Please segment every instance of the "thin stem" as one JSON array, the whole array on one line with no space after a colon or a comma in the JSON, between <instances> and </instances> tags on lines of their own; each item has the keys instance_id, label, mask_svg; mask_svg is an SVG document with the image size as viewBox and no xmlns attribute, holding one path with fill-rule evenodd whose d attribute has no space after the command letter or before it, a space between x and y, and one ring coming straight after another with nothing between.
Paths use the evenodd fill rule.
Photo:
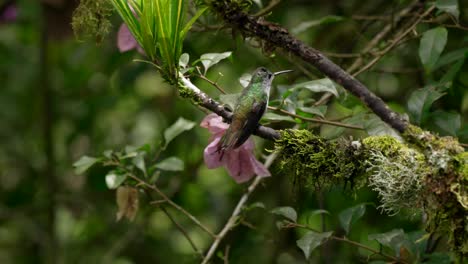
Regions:
<instances>
[{"instance_id":1,"label":"thin stem","mask_svg":"<svg viewBox=\"0 0 468 264\"><path fill-rule=\"evenodd\" d=\"M226 93L217 83L217 82L212 81L203 75L202 74L198 74L200 75L196 75L200 78L204 80L209 83L217 89L223 94L227 94Z\"/></svg>"},{"instance_id":2,"label":"thin stem","mask_svg":"<svg viewBox=\"0 0 468 264\"><path fill-rule=\"evenodd\" d=\"M315 118L304 117L287 111L286 110L275 107L268 106L268 110L269 109L280 112L289 116L301 119L301 120L318 123L347 128L353 129L364 130L364 128L362 127L348 124L332 121L323 119Z\"/></svg>"},{"instance_id":3,"label":"thin stem","mask_svg":"<svg viewBox=\"0 0 468 264\"><path fill-rule=\"evenodd\" d=\"M216 237L209 249L208 252L202 262L202 264L206 264L211 258L215 252L221 242L229 231L235 226L242 209L248 200L249 197L259 184L262 181L263 177L257 176L254 180L250 185L247 190L242 196L236 206L231 216L228 220L225 225ZM276 153L272 153L272 154L268 156L264 164L268 168L273 162L277 155Z\"/></svg>"},{"instance_id":4,"label":"thin stem","mask_svg":"<svg viewBox=\"0 0 468 264\"><path fill-rule=\"evenodd\" d=\"M267 14L272 10L279 4L280 4L281 0L272 0L267 6L255 14L253 15L257 17L266 15Z\"/></svg>"},{"instance_id":5,"label":"thin stem","mask_svg":"<svg viewBox=\"0 0 468 264\"><path fill-rule=\"evenodd\" d=\"M352 74L353 77L355 77L363 72L368 70L369 69L374 65L386 54L394 47L398 44L399 44L402 39L412 32L415 27L420 23L423 18L431 13L435 8L435 6L432 6L424 12L424 14L419 17L418 18L415 22L402 33L396 37L393 41L390 42L392 43L383 50L372 60L366 65L358 70L358 71Z\"/></svg>"},{"instance_id":6,"label":"thin stem","mask_svg":"<svg viewBox=\"0 0 468 264\"><path fill-rule=\"evenodd\" d=\"M214 234L205 226L194 216L188 212L183 208L174 202L168 197L155 185L151 185L132 174L128 174L128 176L136 181L140 184L145 186L153 190L170 205L185 215L193 222L212 237L212 238L216 238L216 235Z\"/></svg>"},{"instance_id":7,"label":"thin stem","mask_svg":"<svg viewBox=\"0 0 468 264\"><path fill-rule=\"evenodd\" d=\"M203 254L197 247L184 228L176 221L175 220L166 209L164 206L160 206L160 207L163 212L171 221L176 227L183 235L187 240L190 244L194 251L197 252L200 256L202 260L204 258Z\"/></svg>"},{"instance_id":8,"label":"thin stem","mask_svg":"<svg viewBox=\"0 0 468 264\"><path fill-rule=\"evenodd\" d=\"M202 262L202 264L206 264L211 258L215 252L219 245L222 240L231 229L236 223L238 217L243 207L247 201L250 195L255 189L264 177L257 176L248 188L246 193L242 196L235 208L231 216L223 228L216 237L209 249L208 252Z\"/></svg>"},{"instance_id":9,"label":"thin stem","mask_svg":"<svg viewBox=\"0 0 468 264\"><path fill-rule=\"evenodd\" d=\"M407 262L390 255L388 255L380 251L374 249L370 247L355 241L350 240L345 237L331 236L328 238L330 239L347 243L367 250L377 255L379 255L387 259L395 261L397 263L407 263ZM297 227L309 230L315 232L320 233L322 233L317 230L309 227L305 225L299 224L292 222L288 222L287 224L282 227L287 228L292 228Z\"/></svg>"},{"instance_id":10,"label":"thin stem","mask_svg":"<svg viewBox=\"0 0 468 264\"><path fill-rule=\"evenodd\" d=\"M344 237L331 236L330 238L337 241L341 241L358 247L365 249L377 255L379 255L388 259L390 259L396 262L397 263L407 263L407 262L397 258L393 256L388 255L380 251L378 251L370 247L355 241L350 240Z\"/></svg>"}]
</instances>

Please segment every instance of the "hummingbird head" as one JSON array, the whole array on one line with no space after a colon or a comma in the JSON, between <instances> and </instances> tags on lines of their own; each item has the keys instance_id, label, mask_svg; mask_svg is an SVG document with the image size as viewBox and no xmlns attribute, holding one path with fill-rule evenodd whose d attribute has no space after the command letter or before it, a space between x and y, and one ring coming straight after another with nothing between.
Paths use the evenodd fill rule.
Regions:
<instances>
[{"instance_id":1,"label":"hummingbird head","mask_svg":"<svg viewBox=\"0 0 468 264\"><path fill-rule=\"evenodd\" d=\"M273 73L264 67L260 67L255 70L256 71L252 74L251 83L258 83L262 85L262 86L266 91L268 94L271 87L272 82L275 76L281 74L289 72L291 72L291 70L287 70Z\"/></svg>"}]
</instances>

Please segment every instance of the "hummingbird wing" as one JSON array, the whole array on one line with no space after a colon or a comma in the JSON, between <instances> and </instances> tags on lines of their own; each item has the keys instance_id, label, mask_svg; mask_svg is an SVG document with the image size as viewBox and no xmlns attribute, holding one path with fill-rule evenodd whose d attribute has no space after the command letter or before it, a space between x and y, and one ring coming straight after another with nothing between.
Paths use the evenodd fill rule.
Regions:
<instances>
[{"instance_id":1,"label":"hummingbird wing","mask_svg":"<svg viewBox=\"0 0 468 264\"><path fill-rule=\"evenodd\" d=\"M237 135L237 139L234 144L232 148L236 148L242 145L258 127L259 126L259 122L261 118L265 112L267 104L266 101L257 101L255 100L252 107L251 111L249 112L241 130L239 131L239 135Z\"/></svg>"},{"instance_id":2,"label":"hummingbird wing","mask_svg":"<svg viewBox=\"0 0 468 264\"><path fill-rule=\"evenodd\" d=\"M221 152L221 160L225 150L234 149L242 145L257 128L259 124L258 123L264 113L266 109L266 101L260 102L254 101L252 109L247 113L246 118L234 118L231 124L226 132L223 136L218 147L218 152Z\"/></svg>"}]
</instances>

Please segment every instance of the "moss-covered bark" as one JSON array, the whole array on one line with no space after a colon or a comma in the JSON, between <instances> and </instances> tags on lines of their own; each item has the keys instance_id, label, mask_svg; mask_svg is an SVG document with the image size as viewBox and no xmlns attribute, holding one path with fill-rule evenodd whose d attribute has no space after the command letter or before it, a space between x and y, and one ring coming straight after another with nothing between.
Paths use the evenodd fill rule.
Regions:
<instances>
[{"instance_id":1,"label":"moss-covered bark","mask_svg":"<svg viewBox=\"0 0 468 264\"><path fill-rule=\"evenodd\" d=\"M389 136L372 136L359 141L328 142L306 130L285 130L281 132L281 138L275 142L275 151L279 154L278 169L303 184L316 187L327 185L343 184L350 183L354 190L364 186L368 186L377 192L381 201L380 208L389 214L397 214L401 209L420 210L427 215L426 228L428 232L438 232L442 234L449 234L449 242L453 250L459 255L468 256L468 193L466 188L468 180L468 155L458 144L455 138L447 137L438 137L413 126L404 136L408 143L404 144Z\"/></svg>"}]
</instances>

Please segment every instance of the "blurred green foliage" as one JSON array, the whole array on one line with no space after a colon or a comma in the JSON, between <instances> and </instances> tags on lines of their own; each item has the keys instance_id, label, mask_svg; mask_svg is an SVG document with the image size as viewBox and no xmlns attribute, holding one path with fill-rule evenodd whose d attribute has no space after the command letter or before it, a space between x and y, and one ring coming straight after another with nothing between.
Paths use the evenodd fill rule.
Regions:
<instances>
[{"instance_id":1,"label":"blurred green foliage","mask_svg":"<svg viewBox=\"0 0 468 264\"><path fill-rule=\"evenodd\" d=\"M121 20L115 15L110 36L99 44L77 42L70 31L71 13L66 11L75 1L24 1L17 1L19 16L15 23L0 24L0 188L0 263L48 263L55 258L58 263L197 263L199 259L183 235L161 210L149 204L153 197L140 193L140 208L134 221L116 221L117 208L114 191L106 188L107 167L93 166L84 174L76 174L72 165L83 155L101 157L108 150L123 151L130 146L162 147L165 138L164 131L180 118L199 123L205 114L195 106L177 96L177 90L164 81L151 65L132 61L142 56L135 52L119 53L116 47L116 32ZM435 242L421 231L423 215L404 215L388 216L376 209L379 202L374 192L364 188L354 195L344 186L318 190L302 187L280 173L274 173L251 197L251 203L262 202L260 206L244 211L241 223L223 241L213 261L219 264L228 251L229 263L366 263L369 251L332 239L311 253L308 261L295 242L306 234L310 241L318 240L306 230L277 228L277 222L287 220L321 231L335 231L336 236L343 235L378 250L382 243L384 252L393 255L406 254L401 246L412 254L412 259L442 263L447 260L446 240L442 237L436 248L440 252L425 259L423 254ZM371 69L361 74L358 78L397 111L408 115L412 122L443 135L457 135L461 142L468 142L468 75L466 27L445 27L443 23L453 24L450 19L417 25L418 37L410 39L385 56ZM184 50L194 59L204 54L232 51L231 61L225 60L210 69L206 75L230 93L241 92L239 77L262 65L274 70L295 69L295 73L275 81L271 97L272 106L284 105L306 117L323 116L368 127L379 122L358 100L337 87L339 95L324 109L306 109L309 98L319 99L320 95L309 89L291 89L295 84L323 78L316 70L283 53L263 54L257 43L218 29L212 30L205 26L222 24L208 13L184 41ZM209 132L196 126L172 141L156 158L147 153L146 161L155 163L175 156L183 163L183 170L173 163L163 165L177 170L162 170L157 180L161 190L215 232L219 230L230 215L245 187L234 182L223 169L208 170L203 162L203 149L208 144ZM389 17L408 5L409 1L292 1L281 1L268 18L283 25L313 47L327 53L359 53L363 46L381 30L386 20L360 20L354 15L373 15ZM298 126L330 139L368 136L364 132L296 120ZM199 248L206 250L211 243L211 238L179 212L167 206L168 211L185 230ZM445 47L426 58L430 42L439 35L447 37ZM200 79L194 79L194 83L216 99L220 94L214 87ZM295 124L271 119L271 126L278 128L291 127ZM350 58L330 57L344 68L353 62ZM257 146L272 149L272 143L256 138ZM460 7L460 23L465 23L468 12ZM271 209L289 205L288 210L270 214ZM52 156L46 154L49 143L52 147ZM291 210L295 211L297 219L291 219ZM252 4L252 11L260 9ZM51 187L51 176L56 182ZM444 27L444 33L436 27Z\"/></svg>"}]
</instances>

